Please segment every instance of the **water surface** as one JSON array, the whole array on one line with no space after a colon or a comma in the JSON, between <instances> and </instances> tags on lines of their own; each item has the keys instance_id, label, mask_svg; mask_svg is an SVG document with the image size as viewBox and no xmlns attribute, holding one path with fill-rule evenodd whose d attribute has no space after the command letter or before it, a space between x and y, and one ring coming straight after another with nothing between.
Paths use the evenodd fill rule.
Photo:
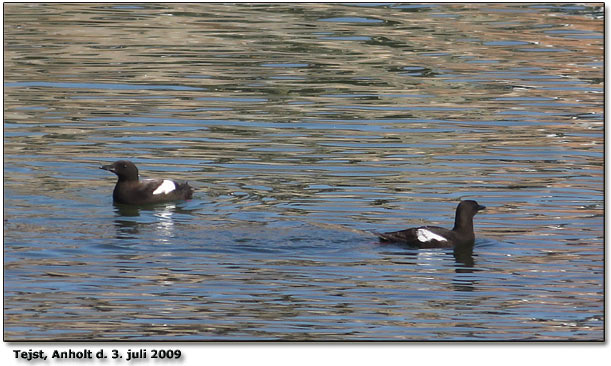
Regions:
<instances>
[{"instance_id":1,"label":"water surface","mask_svg":"<svg viewBox=\"0 0 611 366\"><path fill-rule=\"evenodd\" d=\"M10 4L4 5L4 340L604 340L603 262L604 66L602 4L93 4ZM379 244L369 231L394 230L427 223L451 227L457 202L471 198L489 207L475 218L477 240L472 255L456 256L444 249L418 250ZM189 181L198 190L191 201L127 210L111 204L115 177L97 167L119 159L134 160L144 177L170 177Z\"/></svg>"}]
</instances>

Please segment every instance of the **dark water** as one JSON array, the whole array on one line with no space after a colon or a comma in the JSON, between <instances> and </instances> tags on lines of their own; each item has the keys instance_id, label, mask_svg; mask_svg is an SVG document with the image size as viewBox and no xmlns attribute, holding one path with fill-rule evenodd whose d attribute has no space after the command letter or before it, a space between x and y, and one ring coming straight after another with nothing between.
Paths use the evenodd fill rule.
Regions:
<instances>
[{"instance_id":1,"label":"dark water","mask_svg":"<svg viewBox=\"0 0 611 366\"><path fill-rule=\"evenodd\" d=\"M603 37L603 5L535 4L356 4L12 4L4 4L4 340L480 340L602 340L604 336ZM393 230L428 223L451 227L457 201L474 198L489 208L476 217L476 244L472 256L457 257L447 250L413 250L378 243L367 231ZM113 206L111 194L116 178L97 166L123 158L136 162L143 177L170 177L188 181L198 189L192 201L127 211Z\"/></svg>"}]
</instances>

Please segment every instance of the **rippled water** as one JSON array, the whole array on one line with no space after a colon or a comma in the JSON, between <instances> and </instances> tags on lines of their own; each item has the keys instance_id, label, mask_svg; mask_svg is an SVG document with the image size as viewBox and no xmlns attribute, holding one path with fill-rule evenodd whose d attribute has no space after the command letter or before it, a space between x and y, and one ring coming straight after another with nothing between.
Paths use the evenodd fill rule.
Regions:
<instances>
[{"instance_id":1,"label":"rippled water","mask_svg":"<svg viewBox=\"0 0 611 366\"><path fill-rule=\"evenodd\" d=\"M604 339L603 16L601 4L238 4L11 4L4 4L4 340L10 340L442 340L600 340ZM475 219L477 241L472 255L455 256L448 249L414 250L378 243L369 231L395 230L428 222L451 228L455 205L461 199L475 199L489 208ZM144 177L168 177L187 180L198 189L193 200L148 208L124 209L111 204L115 177L97 167L120 158L135 161Z\"/></svg>"}]
</instances>

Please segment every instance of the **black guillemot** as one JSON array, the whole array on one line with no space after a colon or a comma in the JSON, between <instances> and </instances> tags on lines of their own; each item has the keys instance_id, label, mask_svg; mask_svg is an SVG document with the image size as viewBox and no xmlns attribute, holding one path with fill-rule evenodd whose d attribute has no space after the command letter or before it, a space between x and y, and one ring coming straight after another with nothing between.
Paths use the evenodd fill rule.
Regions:
<instances>
[{"instance_id":1,"label":"black guillemot","mask_svg":"<svg viewBox=\"0 0 611 366\"><path fill-rule=\"evenodd\" d=\"M167 179L148 179L140 181L137 167L131 161L121 160L109 165L101 165L100 169L111 171L119 177L113 192L113 199L115 203L134 205L143 205L190 199L192 198L193 188L187 183L179 183L175 181Z\"/></svg>"},{"instance_id":2,"label":"black guillemot","mask_svg":"<svg viewBox=\"0 0 611 366\"><path fill-rule=\"evenodd\" d=\"M388 242L397 243L420 248L453 248L471 246L474 244L475 237L473 227L473 217L481 210L486 209L473 200L464 200L459 203L456 210L455 223L453 229L451 230L435 226L423 226L394 232L382 233L375 233L382 242Z\"/></svg>"}]
</instances>

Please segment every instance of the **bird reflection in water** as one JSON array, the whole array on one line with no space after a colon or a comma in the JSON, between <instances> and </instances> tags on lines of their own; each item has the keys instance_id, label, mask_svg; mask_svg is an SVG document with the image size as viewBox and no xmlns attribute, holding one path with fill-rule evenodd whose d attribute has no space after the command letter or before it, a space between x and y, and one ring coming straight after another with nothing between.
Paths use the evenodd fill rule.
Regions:
<instances>
[{"instance_id":1,"label":"bird reflection in water","mask_svg":"<svg viewBox=\"0 0 611 366\"><path fill-rule=\"evenodd\" d=\"M168 243L173 236L174 238L175 230L176 214L190 213L190 210L185 210L172 203L162 204L142 206L138 206L115 204L115 226L117 230L116 235L117 239L139 239L140 230L145 228L150 229L152 227L155 233L156 241L163 243Z\"/></svg>"}]
</instances>

